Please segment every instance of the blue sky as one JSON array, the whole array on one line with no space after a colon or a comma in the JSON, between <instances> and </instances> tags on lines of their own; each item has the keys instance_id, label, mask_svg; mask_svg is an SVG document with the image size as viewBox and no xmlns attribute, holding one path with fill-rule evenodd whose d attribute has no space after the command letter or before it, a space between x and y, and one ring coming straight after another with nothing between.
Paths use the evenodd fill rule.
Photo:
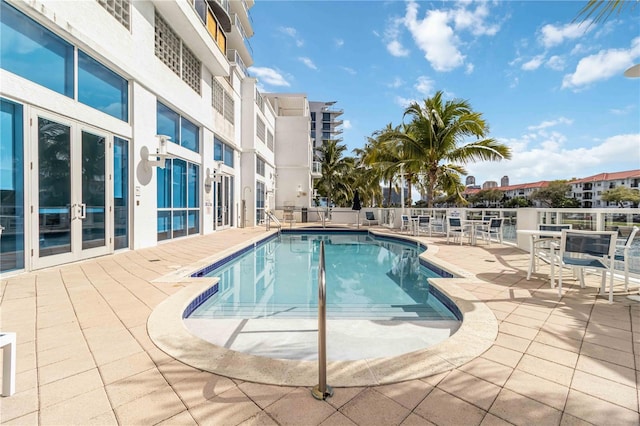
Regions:
<instances>
[{"instance_id":1,"label":"blue sky","mask_svg":"<svg viewBox=\"0 0 640 426\"><path fill-rule=\"evenodd\" d=\"M420 1L257 1L251 10L255 35L250 40L255 57L249 73L258 78L261 92L306 93L310 101L338 101L334 107L344 109L343 143L350 149L364 146L366 138L389 123L400 124L407 102L425 99L440 89L450 98L466 98L490 125L490 135L512 147L513 159L500 162L467 164L468 175L475 175L477 184L509 175L511 184L576 177L640 168L640 78L632 79L622 76L625 70L640 60L640 6L600 23L573 22L585 1Z\"/></svg>"}]
</instances>

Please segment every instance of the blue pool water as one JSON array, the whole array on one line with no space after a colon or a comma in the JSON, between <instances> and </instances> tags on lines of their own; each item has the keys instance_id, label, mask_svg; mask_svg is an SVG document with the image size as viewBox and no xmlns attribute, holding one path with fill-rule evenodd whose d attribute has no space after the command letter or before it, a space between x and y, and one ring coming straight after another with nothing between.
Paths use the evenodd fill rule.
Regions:
<instances>
[{"instance_id":1,"label":"blue pool water","mask_svg":"<svg viewBox=\"0 0 640 426\"><path fill-rule=\"evenodd\" d=\"M460 320L443 302L450 302L429 285L427 278L440 276L420 263L418 255L425 249L416 244L384 238L377 238L367 233L284 233L263 243L207 274L220 278L217 291L190 313L189 318L316 318L318 305L317 279L320 241L324 239L327 289L327 318L332 319L356 318L360 319Z\"/></svg>"}]
</instances>

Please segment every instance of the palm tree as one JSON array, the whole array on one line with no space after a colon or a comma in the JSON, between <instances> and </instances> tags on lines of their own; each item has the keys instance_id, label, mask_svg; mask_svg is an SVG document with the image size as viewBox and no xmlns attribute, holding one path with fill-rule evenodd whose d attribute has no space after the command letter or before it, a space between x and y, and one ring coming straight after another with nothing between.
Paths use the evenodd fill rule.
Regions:
<instances>
[{"instance_id":1,"label":"palm tree","mask_svg":"<svg viewBox=\"0 0 640 426\"><path fill-rule=\"evenodd\" d=\"M327 207L331 206L332 198L336 198L342 202L350 191L348 184L345 179L349 172L349 170L353 168L354 160L343 157L343 153L347 149L345 145L341 145L338 140L324 140L322 146L317 149L321 164L322 177L316 183L316 187L320 194L327 197Z\"/></svg>"},{"instance_id":2,"label":"palm tree","mask_svg":"<svg viewBox=\"0 0 640 426\"><path fill-rule=\"evenodd\" d=\"M422 173L429 207L433 207L433 197L437 187L450 194L456 194L458 199L462 201L461 192L463 188L460 177L466 173L464 165L469 162L481 160L486 161L497 161L510 158L511 152L509 147L491 138L487 138L488 126L479 113L473 111L468 101L458 99L443 101L443 92L439 91L432 97L424 100L422 105L415 101L405 109L404 117L408 117L412 120L401 130L395 129L383 134L382 139L401 146L404 168L414 173ZM463 143L467 137L476 137L476 142Z\"/></svg>"},{"instance_id":3,"label":"palm tree","mask_svg":"<svg viewBox=\"0 0 640 426\"><path fill-rule=\"evenodd\" d=\"M594 16L592 23L597 23L601 21L605 21L615 12L618 16L625 8L629 7L632 12L640 2L637 0L589 0L585 6L579 11L578 15L574 21L582 17L582 22L586 21L593 16Z\"/></svg>"}]
</instances>

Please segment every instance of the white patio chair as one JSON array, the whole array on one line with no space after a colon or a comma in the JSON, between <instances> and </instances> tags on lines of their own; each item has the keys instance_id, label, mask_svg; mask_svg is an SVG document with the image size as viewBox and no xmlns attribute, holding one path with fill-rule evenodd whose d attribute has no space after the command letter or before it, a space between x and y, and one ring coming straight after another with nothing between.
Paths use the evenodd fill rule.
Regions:
<instances>
[{"instance_id":1,"label":"white patio chair","mask_svg":"<svg viewBox=\"0 0 640 426\"><path fill-rule=\"evenodd\" d=\"M528 273L534 272L541 259L549 263L549 262L554 261L558 264L559 239L547 236L539 236L534 239L532 248L535 261L535 264L531 265L533 269ZM560 232L565 229L572 230L572 224L538 224L538 229L542 231L555 231ZM552 257L552 253L554 253L553 260Z\"/></svg>"},{"instance_id":2,"label":"white patio chair","mask_svg":"<svg viewBox=\"0 0 640 426\"><path fill-rule=\"evenodd\" d=\"M625 287L625 291L628 290L629 274L629 257L630 259L629 251L636 235L639 230L638 226L633 226L630 233L626 238L622 238L618 239L618 243L616 247L616 251L614 256L614 260L623 262L624 266ZM618 234L620 237L620 229L618 229Z\"/></svg>"},{"instance_id":3,"label":"white patio chair","mask_svg":"<svg viewBox=\"0 0 640 426\"><path fill-rule=\"evenodd\" d=\"M418 235L422 232L429 233L427 234L431 237L432 233L432 229L430 221L430 217L425 215L422 215L418 216Z\"/></svg>"},{"instance_id":4,"label":"white patio chair","mask_svg":"<svg viewBox=\"0 0 640 426\"><path fill-rule=\"evenodd\" d=\"M408 233L411 229L411 224L409 218L409 217L410 216L402 214L404 215L401 215L401 223L400 232L407 231Z\"/></svg>"},{"instance_id":5,"label":"white patio chair","mask_svg":"<svg viewBox=\"0 0 640 426\"><path fill-rule=\"evenodd\" d=\"M377 219L376 219L373 211L365 211L365 218L363 222L363 224L369 226L375 224L377 225L379 223Z\"/></svg>"},{"instance_id":6,"label":"white patio chair","mask_svg":"<svg viewBox=\"0 0 640 426\"><path fill-rule=\"evenodd\" d=\"M482 238L487 240L488 245L490 245L492 236L495 236L498 241L502 244L503 242L502 229L504 218L497 218L493 217L485 227L477 230L478 234L482 235Z\"/></svg>"},{"instance_id":7,"label":"white patio chair","mask_svg":"<svg viewBox=\"0 0 640 426\"><path fill-rule=\"evenodd\" d=\"M460 242L460 245L462 245L462 237L466 236L470 237L470 235L467 231L467 228L463 226L460 218L448 217L447 220L447 243L449 243L450 235L453 239L454 244L457 238Z\"/></svg>"},{"instance_id":8,"label":"white patio chair","mask_svg":"<svg viewBox=\"0 0 640 426\"><path fill-rule=\"evenodd\" d=\"M561 264L558 283L559 285L559 295L562 295L562 286L563 278L562 267L570 268L578 272L581 288L584 288L584 269L590 269L602 270L602 277L600 294L604 294L606 285L606 273L610 272L609 297L609 302L613 303L613 282L614 260L617 232L615 231L596 231L566 230L562 230L559 256Z\"/></svg>"}]
</instances>

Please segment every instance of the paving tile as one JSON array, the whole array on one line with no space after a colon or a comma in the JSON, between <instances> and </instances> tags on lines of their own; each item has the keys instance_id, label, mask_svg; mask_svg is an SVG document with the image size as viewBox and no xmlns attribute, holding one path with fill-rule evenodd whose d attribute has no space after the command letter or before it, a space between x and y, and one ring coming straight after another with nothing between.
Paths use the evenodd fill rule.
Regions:
<instances>
[{"instance_id":1,"label":"paving tile","mask_svg":"<svg viewBox=\"0 0 640 426\"><path fill-rule=\"evenodd\" d=\"M196 426L198 425L191 415L188 410L184 410L174 416L160 422L157 426Z\"/></svg>"},{"instance_id":2,"label":"paving tile","mask_svg":"<svg viewBox=\"0 0 640 426\"><path fill-rule=\"evenodd\" d=\"M515 370L507 382L504 387L514 392L534 400L550 406L562 411L570 388L530 374L520 370Z\"/></svg>"},{"instance_id":3,"label":"paving tile","mask_svg":"<svg viewBox=\"0 0 640 426\"><path fill-rule=\"evenodd\" d=\"M494 345L481 355L482 357L508 366L514 368L519 362L522 356L522 352Z\"/></svg>"},{"instance_id":4,"label":"paving tile","mask_svg":"<svg viewBox=\"0 0 640 426\"><path fill-rule=\"evenodd\" d=\"M511 314L503 321L537 330L538 330L542 327L545 321L542 319L537 319L526 316L519 315L514 312Z\"/></svg>"},{"instance_id":5,"label":"paving tile","mask_svg":"<svg viewBox=\"0 0 640 426\"><path fill-rule=\"evenodd\" d=\"M39 377L39 382L40 386L78 374L95 368L96 366L92 358L84 354L80 354L76 355L73 355L69 358L59 362L39 367L38 371Z\"/></svg>"},{"instance_id":6,"label":"paving tile","mask_svg":"<svg viewBox=\"0 0 640 426\"><path fill-rule=\"evenodd\" d=\"M503 386L513 371L513 369L502 364L480 357L458 368L460 370L499 386Z\"/></svg>"},{"instance_id":7,"label":"paving tile","mask_svg":"<svg viewBox=\"0 0 640 426\"><path fill-rule=\"evenodd\" d=\"M114 408L117 407L165 387L169 386L157 369L152 369L141 373L128 377L105 386L105 389Z\"/></svg>"},{"instance_id":8,"label":"paving tile","mask_svg":"<svg viewBox=\"0 0 640 426\"><path fill-rule=\"evenodd\" d=\"M175 383L172 387L187 407L191 408L210 400L223 393L231 389L236 387L235 383L228 378L220 376L207 372L201 372L192 376L185 380Z\"/></svg>"},{"instance_id":9,"label":"paving tile","mask_svg":"<svg viewBox=\"0 0 640 426\"><path fill-rule=\"evenodd\" d=\"M576 367L578 370L598 376L627 386L634 387L636 386L636 371L633 369L614 364L601 360L592 358L584 355L580 355Z\"/></svg>"},{"instance_id":10,"label":"paving tile","mask_svg":"<svg viewBox=\"0 0 640 426\"><path fill-rule=\"evenodd\" d=\"M198 424L217 425L237 425L255 416L262 410L243 393L235 386L229 390L189 410L191 414Z\"/></svg>"},{"instance_id":11,"label":"paving tile","mask_svg":"<svg viewBox=\"0 0 640 426\"><path fill-rule=\"evenodd\" d=\"M262 409L270 405L285 395L293 391L296 388L290 387L278 386L259 384L257 383L245 382L237 387L243 392L255 403Z\"/></svg>"},{"instance_id":12,"label":"paving tile","mask_svg":"<svg viewBox=\"0 0 640 426\"><path fill-rule=\"evenodd\" d=\"M97 369L96 368L44 385L39 388L40 402L40 407L45 407L59 403L77 396L99 388L103 388L103 383Z\"/></svg>"},{"instance_id":13,"label":"paving tile","mask_svg":"<svg viewBox=\"0 0 640 426\"><path fill-rule=\"evenodd\" d=\"M531 374L560 384L564 386L569 386L573 375L573 369L562 365L525 354L517 367L517 369Z\"/></svg>"},{"instance_id":14,"label":"paving tile","mask_svg":"<svg viewBox=\"0 0 640 426\"><path fill-rule=\"evenodd\" d=\"M411 381L375 387L375 390L393 400L406 408L412 410L419 404L434 387L431 385L420 380L413 380Z\"/></svg>"},{"instance_id":15,"label":"paving tile","mask_svg":"<svg viewBox=\"0 0 640 426\"><path fill-rule=\"evenodd\" d=\"M437 388L455 396L485 410L489 408L500 391L500 387L479 378L458 370L455 370L442 381L438 384Z\"/></svg>"},{"instance_id":16,"label":"paving tile","mask_svg":"<svg viewBox=\"0 0 640 426\"><path fill-rule=\"evenodd\" d=\"M560 426L589 426L594 424L573 416L565 412L562 416L561 423L560 421Z\"/></svg>"},{"instance_id":17,"label":"paving tile","mask_svg":"<svg viewBox=\"0 0 640 426\"><path fill-rule=\"evenodd\" d=\"M581 354L594 358L599 359L630 368L635 368L634 355L628 352L615 350L599 345L585 342L582 347Z\"/></svg>"},{"instance_id":18,"label":"paving tile","mask_svg":"<svg viewBox=\"0 0 640 426\"><path fill-rule=\"evenodd\" d=\"M434 423L430 422L414 413L411 413L401 424L401 426L434 426Z\"/></svg>"},{"instance_id":19,"label":"paving tile","mask_svg":"<svg viewBox=\"0 0 640 426\"><path fill-rule=\"evenodd\" d=\"M15 393L10 397L0 397L0 424L3 424L8 421L26 416L31 413L37 412L39 407L38 393L37 388L32 388L25 391Z\"/></svg>"},{"instance_id":20,"label":"paving tile","mask_svg":"<svg viewBox=\"0 0 640 426\"><path fill-rule=\"evenodd\" d=\"M531 328L505 321L499 324L499 331L503 333L513 335L519 337L530 339L534 339L537 334L539 330L536 328Z\"/></svg>"},{"instance_id":21,"label":"paving tile","mask_svg":"<svg viewBox=\"0 0 640 426\"><path fill-rule=\"evenodd\" d=\"M240 423L238 426L277 426L277 424L268 414L261 410L260 412L246 420ZM346 425L349 423L341 423ZM169 423L167 426L171 426Z\"/></svg>"},{"instance_id":22,"label":"paving tile","mask_svg":"<svg viewBox=\"0 0 640 426\"><path fill-rule=\"evenodd\" d=\"M342 413L338 411L330 416L319 425L324 426L357 426L357 424L352 421Z\"/></svg>"},{"instance_id":23,"label":"paving tile","mask_svg":"<svg viewBox=\"0 0 640 426\"><path fill-rule=\"evenodd\" d=\"M499 333L497 338L494 344L500 346L510 349L521 352L525 352L527 348L530 344L531 340L526 339L519 337L503 333Z\"/></svg>"},{"instance_id":24,"label":"paving tile","mask_svg":"<svg viewBox=\"0 0 640 426\"><path fill-rule=\"evenodd\" d=\"M172 385L184 380L187 380L201 373L202 371L176 360L172 359L171 361L158 365L157 369L159 370L167 382ZM150 360L152 364L154 363Z\"/></svg>"},{"instance_id":25,"label":"paving tile","mask_svg":"<svg viewBox=\"0 0 640 426\"><path fill-rule=\"evenodd\" d=\"M155 365L149 356L144 352L141 352L116 361L98 366L98 369L105 385L110 384L117 381L149 370L156 367Z\"/></svg>"},{"instance_id":26,"label":"paving tile","mask_svg":"<svg viewBox=\"0 0 640 426\"><path fill-rule=\"evenodd\" d=\"M30 413L23 416L6 421L1 421L2 425L7 426L39 426L38 413L35 411Z\"/></svg>"},{"instance_id":27,"label":"paving tile","mask_svg":"<svg viewBox=\"0 0 640 426\"><path fill-rule=\"evenodd\" d=\"M600 377L577 370L574 375L571 387L583 393L605 400L632 410L638 411L638 401L636 387L631 387Z\"/></svg>"},{"instance_id":28,"label":"paving tile","mask_svg":"<svg viewBox=\"0 0 640 426\"><path fill-rule=\"evenodd\" d=\"M365 424L375 419L376 423L388 425L398 425L409 415L410 410L372 388L370 388L363 391L350 401L339 410L352 421L357 424Z\"/></svg>"},{"instance_id":29,"label":"paving tile","mask_svg":"<svg viewBox=\"0 0 640 426\"><path fill-rule=\"evenodd\" d=\"M529 347L526 352L529 355L569 367L574 368L576 365L578 358L578 354L574 352L558 348L538 342L534 341Z\"/></svg>"},{"instance_id":30,"label":"paving tile","mask_svg":"<svg viewBox=\"0 0 640 426\"><path fill-rule=\"evenodd\" d=\"M450 374L450 370L445 372L426 377L419 379L435 387L442 380L449 374Z\"/></svg>"},{"instance_id":31,"label":"paving tile","mask_svg":"<svg viewBox=\"0 0 640 426\"><path fill-rule=\"evenodd\" d=\"M551 333L545 330L541 330L534 340L535 341L546 345L573 352L579 353L582 345L582 341L571 338L561 334L555 333Z\"/></svg>"},{"instance_id":32,"label":"paving tile","mask_svg":"<svg viewBox=\"0 0 640 426\"><path fill-rule=\"evenodd\" d=\"M594 424L601 425L625 425L638 424L640 419L637 411L633 411L628 409L572 389L570 390L565 408L565 413Z\"/></svg>"},{"instance_id":33,"label":"paving tile","mask_svg":"<svg viewBox=\"0 0 640 426\"><path fill-rule=\"evenodd\" d=\"M136 399L115 407L115 411L119 425L148 425L155 424L173 417L187 409L175 393L169 386L166 386L154 391L147 393Z\"/></svg>"},{"instance_id":34,"label":"paving tile","mask_svg":"<svg viewBox=\"0 0 640 426\"><path fill-rule=\"evenodd\" d=\"M486 412L471 404L441 390L436 388L427 396L423 402L419 404L414 411L414 413L438 425L446 426L447 425L455 426L460 425L479 425L482 421Z\"/></svg>"},{"instance_id":35,"label":"paving tile","mask_svg":"<svg viewBox=\"0 0 640 426\"><path fill-rule=\"evenodd\" d=\"M57 404L40 409L40 425L60 425L85 424L91 419L95 418L104 414L112 412L112 408L103 387L89 392L84 393L73 398L65 400Z\"/></svg>"},{"instance_id":36,"label":"paving tile","mask_svg":"<svg viewBox=\"0 0 640 426\"><path fill-rule=\"evenodd\" d=\"M487 413L484 418L481 424L481 426L509 426L513 424L490 413Z\"/></svg>"},{"instance_id":37,"label":"paving tile","mask_svg":"<svg viewBox=\"0 0 640 426\"><path fill-rule=\"evenodd\" d=\"M511 423L521 425L558 425L561 418L562 412L544 404L511 391L507 389L503 389L498 396L495 402L489 411L489 413L494 415Z\"/></svg>"}]
</instances>

